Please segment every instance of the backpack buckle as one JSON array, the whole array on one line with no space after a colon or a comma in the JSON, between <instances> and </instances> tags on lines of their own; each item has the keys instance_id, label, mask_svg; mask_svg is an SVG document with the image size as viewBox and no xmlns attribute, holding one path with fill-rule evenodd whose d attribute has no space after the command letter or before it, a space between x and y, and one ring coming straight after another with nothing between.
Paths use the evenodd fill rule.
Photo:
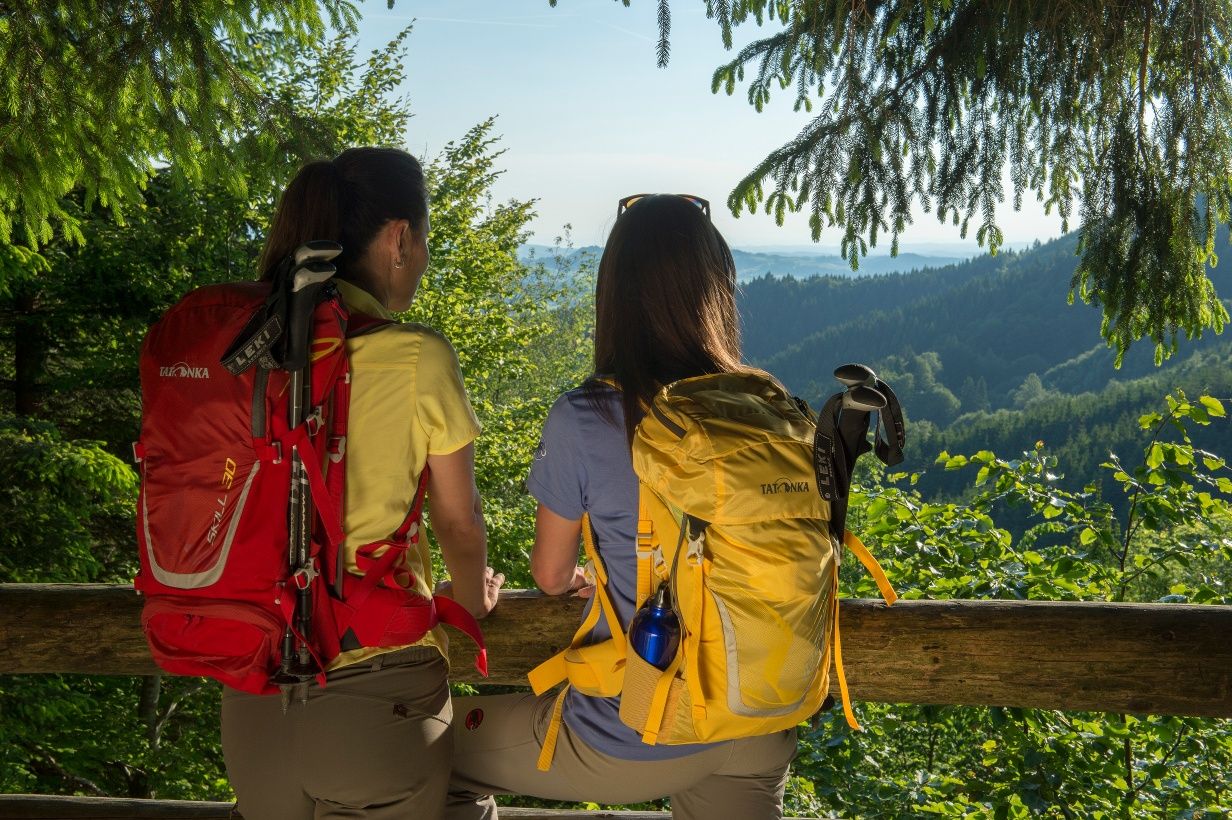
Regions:
<instances>
[{"instance_id":1,"label":"backpack buckle","mask_svg":"<svg viewBox=\"0 0 1232 820\"><path fill-rule=\"evenodd\" d=\"M652 573L661 579L666 580L670 573L668 569L664 553L661 545L656 545L651 551L651 569Z\"/></svg>"},{"instance_id":2,"label":"backpack buckle","mask_svg":"<svg viewBox=\"0 0 1232 820\"><path fill-rule=\"evenodd\" d=\"M308 436L315 436L320 430L324 424L323 412L321 406L316 406L312 412L304 421Z\"/></svg>"},{"instance_id":3,"label":"backpack buckle","mask_svg":"<svg viewBox=\"0 0 1232 820\"><path fill-rule=\"evenodd\" d=\"M703 546L704 540L704 534L699 534L695 539L691 538L687 544L686 560L691 564L695 565L699 565L703 562L704 554Z\"/></svg>"},{"instance_id":4,"label":"backpack buckle","mask_svg":"<svg viewBox=\"0 0 1232 820\"><path fill-rule=\"evenodd\" d=\"M327 447L328 456L331 463L337 463L341 462L346 452L347 436L336 436L329 439Z\"/></svg>"},{"instance_id":5,"label":"backpack buckle","mask_svg":"<svg viewBox=\"0 0 1232 820\"><path fill-rule=\"evenodd\" d=\"M316 567L315 560L304 567L302 567L292 574L291 579L298 590L307 590L320 574Z\"/></svg>"}]
</instances>

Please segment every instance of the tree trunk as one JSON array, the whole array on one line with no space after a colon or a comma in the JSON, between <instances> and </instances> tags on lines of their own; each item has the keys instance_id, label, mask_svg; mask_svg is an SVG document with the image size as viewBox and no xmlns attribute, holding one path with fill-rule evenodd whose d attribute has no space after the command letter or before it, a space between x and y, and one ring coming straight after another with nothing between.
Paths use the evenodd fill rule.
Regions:
<instances>
[{"instance_id":1,"label":"tree trunk","mask_svg":"<svg viewBox=\"0 0 1232 820\"><path fill-rule=\"evenodd\" d=\"M45 368L47 349L46 333L37 309L37 293L33 288L27 289L19 286L15 295L14 338L14 405L17 416L35 416L40 403L38 382Z\"/></svg>"}]
</instances>

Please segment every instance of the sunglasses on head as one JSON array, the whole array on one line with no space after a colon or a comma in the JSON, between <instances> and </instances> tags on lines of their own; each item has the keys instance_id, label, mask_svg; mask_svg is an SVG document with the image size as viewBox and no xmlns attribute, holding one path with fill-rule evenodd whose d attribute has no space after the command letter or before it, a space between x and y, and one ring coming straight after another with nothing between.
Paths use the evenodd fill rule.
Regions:
<instances>
[{"instance_id":1,"label":"sunglasses on head","mask_svg":"<svg viewBox=\"0 0 1232 820\"><path fill-rule=\"evenodd\" d=\"M641 193L624 197L618 201L618 217L642 199L658 194ZM689 194L674 194L674 196L681 198L700 208L709 220L711 216L710 203L705 199L695 195Z\"/></svg>"}]
</instances>

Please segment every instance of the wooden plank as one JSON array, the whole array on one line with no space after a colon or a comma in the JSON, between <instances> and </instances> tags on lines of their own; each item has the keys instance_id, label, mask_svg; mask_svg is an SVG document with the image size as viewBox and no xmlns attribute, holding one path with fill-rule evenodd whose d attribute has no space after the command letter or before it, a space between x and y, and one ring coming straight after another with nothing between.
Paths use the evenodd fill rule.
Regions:
<instances>
[{"instance_id":1,"label":"wooden plank","mask_svg":"<svg viewBox=\"0 0 1232 820\"><path fill-rule=\"evenodd\" d=\"M987 705L1225 717L1232 717L1232 607L1070 602L976 601L901 601L890 608L877 601L843 599L841 609L843 655L853 699L885 702ZM138 675L154 672L139 627L140 599L130 587L101 585L0 585L0 673L80 673ZM496 611L485 622L493 683L522 684L527 670L569 642L583 603L574 598L550 598L528 591L507 591ZM451 643L456 679L479 683L471 662L468 642L460 638Z\"/></svg>"},{"instance_id":2,"label":"wooden plank","mask_svg":"<svg viewBox=\"0 0 1232 820\"><path fill-rule=\"evenodd\" d=\"M7 820L243 820L231 803L166 800L28 795L0 795L0 818ZM665 812L615 811L578 811L501 807L501 818L528 820L665 820L671 815Z\"/></svg>"}]
</instances>

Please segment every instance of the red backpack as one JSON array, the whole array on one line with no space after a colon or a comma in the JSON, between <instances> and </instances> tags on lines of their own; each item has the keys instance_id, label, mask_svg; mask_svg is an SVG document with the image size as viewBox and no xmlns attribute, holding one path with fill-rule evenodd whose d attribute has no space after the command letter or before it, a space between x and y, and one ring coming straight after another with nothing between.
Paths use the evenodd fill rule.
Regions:
<instances>
[{"instance_id":1,"label":"red backpack","mask_svg":"<svg viewBox=\"0 0 1232 820\"><path fill-rule=\"evenodd\" d=\"M133 446L142 477L137 516L140 568L134 585L145 598L141 622L155 662L168 673L211 677L246 693L267 694L285 689L287 668L311 655L304 678L325 684L324 667L344 649L404 645L416 642L438 623L450 623L469 635L479 647L477 666L486 675L486 654L476 620L453 600L416 595L396 560L418 540L427 475L426 466L405 521L388 539L359 547L357 558L363 577L348 573L342 564L344 478L350 377L345 339L390 324L358 314L351 318L331 283L323 286L310 319L309 391L304 423L292 427L288 421L290 372L280 368L280 335L288 321L270 283L252 282L203 287L188 294L149 329L140 357L143 414L140 440ZM290 532L293 450L302 463L307 486L308 560L294 572Z\"/></svg>"}]
</instances>

